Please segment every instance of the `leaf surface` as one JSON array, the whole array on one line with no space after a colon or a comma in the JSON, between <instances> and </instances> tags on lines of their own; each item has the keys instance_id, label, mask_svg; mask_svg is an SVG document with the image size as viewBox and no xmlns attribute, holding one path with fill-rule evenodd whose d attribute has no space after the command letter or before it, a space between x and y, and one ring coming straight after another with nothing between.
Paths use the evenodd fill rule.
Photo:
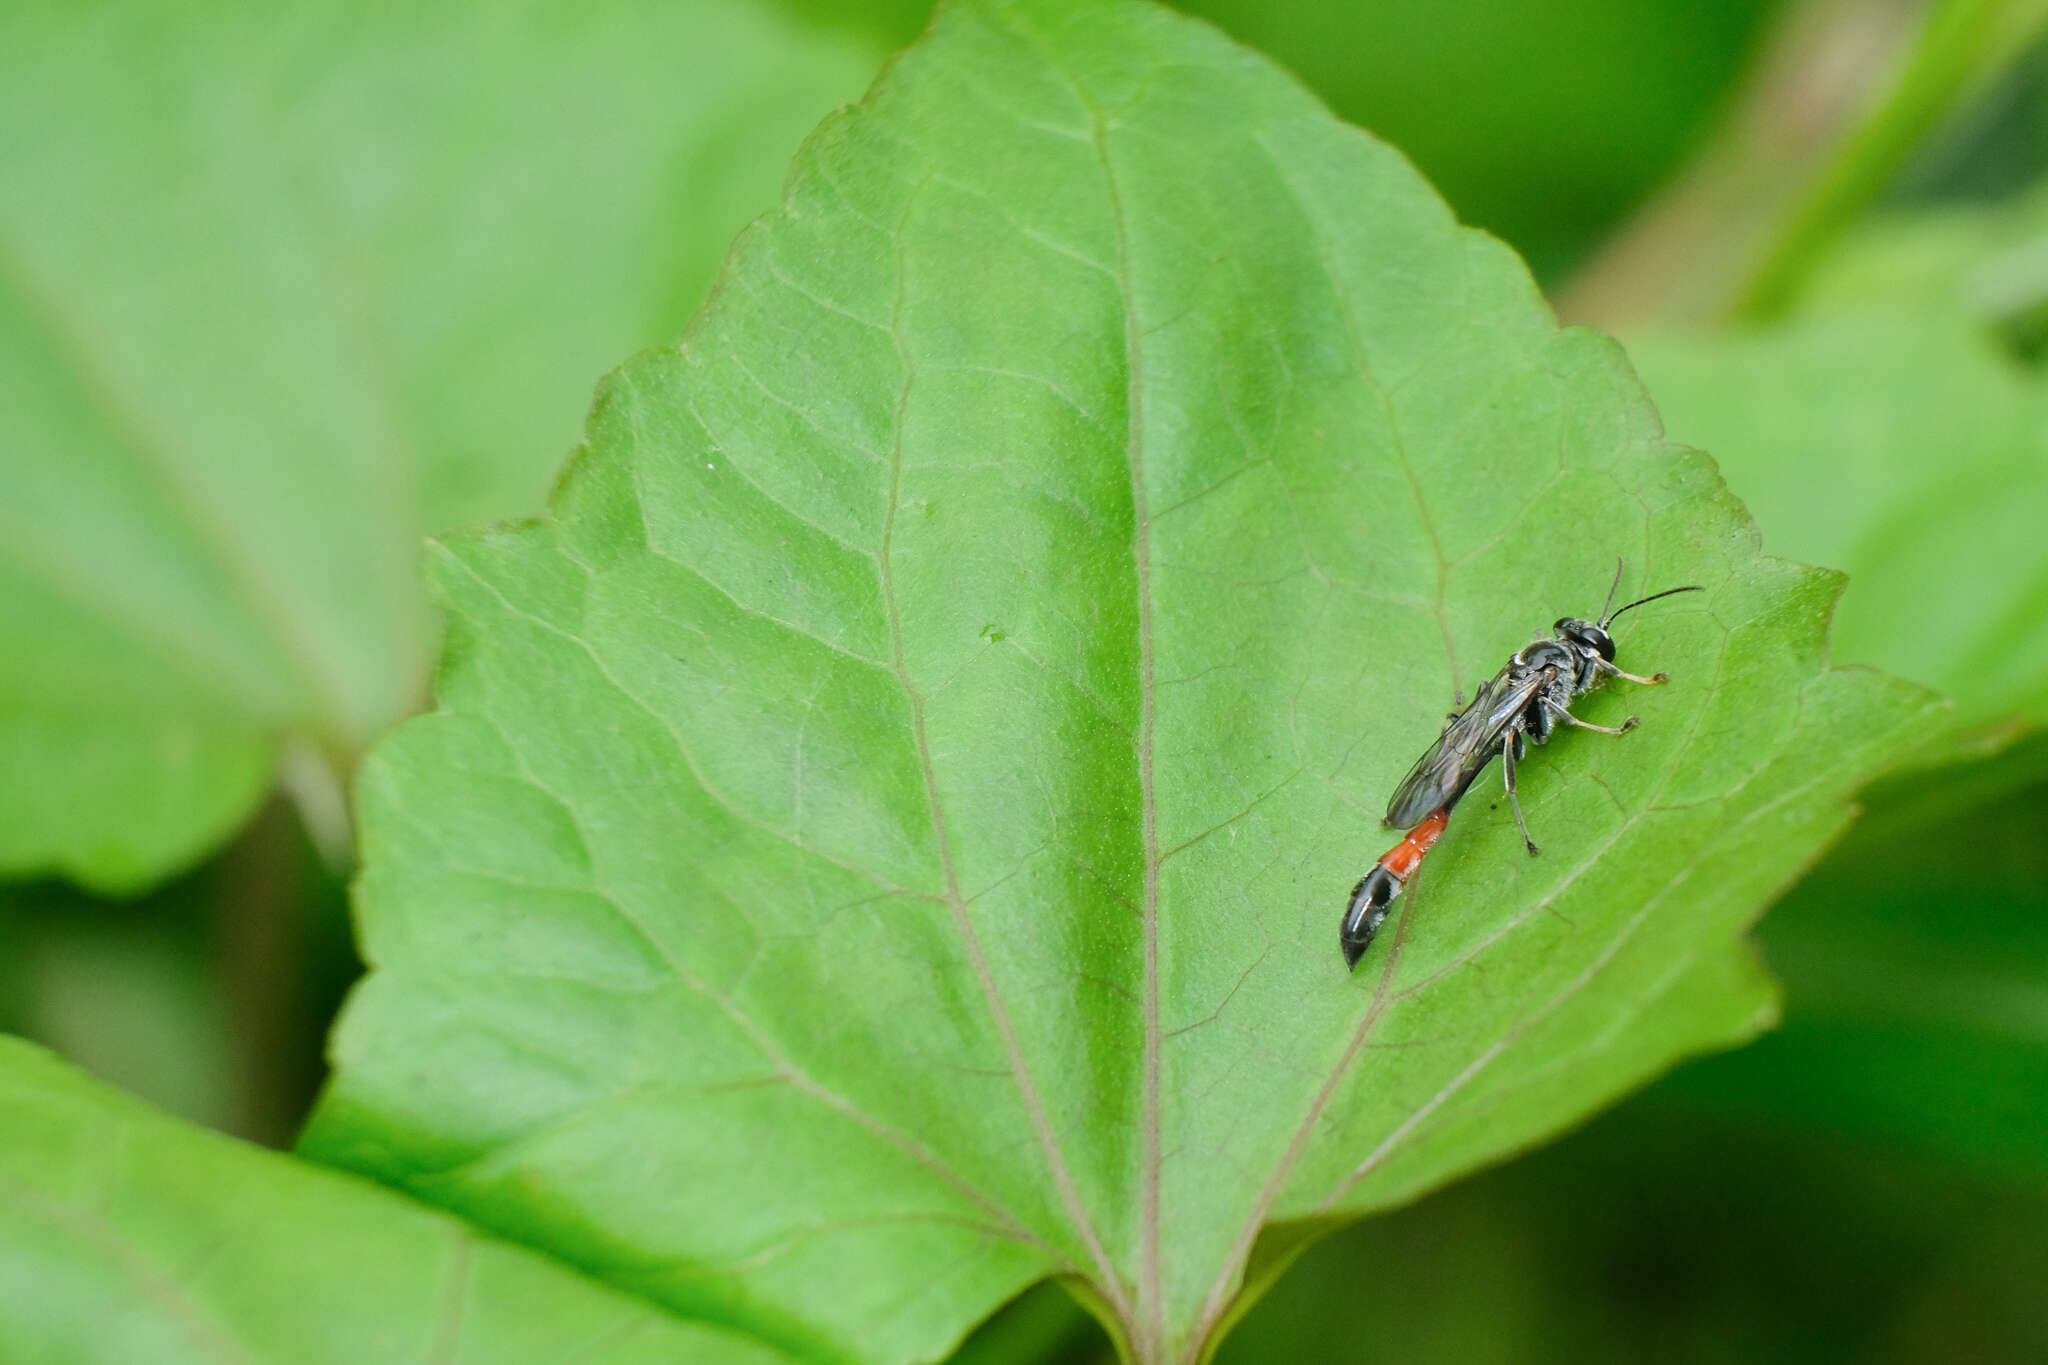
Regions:
<instances>
[{"instance_id":1,"label":"leaf surface","mask_svg":"<svg viewBox=\"0 0 2048 1365\"><path fill-rule=\"evenodd\" d=\"M103 890L134 890L203 852L248 815L283 740L347 769L372 735L418 705L434 628L416 573L423 533L534 508L588 401L588 377L634 347L672 336L701 294L731 233L771 200L786 150L824 109L855 92L875 57L857 44L804 32L765 7L729 0L650 11L607 2L564 15L535 6L146 5L121 11L29 1L0 15L0 697L0 874L59 871Z\"/></svg>"},{"instance_id":2,"label":"leaf surface","mask_svg":"<svg viewBox=\"0 0 2048 1365\"><path fill-rule=\"evenodd\" d=\"M451 629L436 713L401 728L365 768L361 931L374 971L348 1008L307 1152L368 1170L683 1312L737 1323L814 1359L929 1360L1024 1284L1063 1275L1095 1301L1140 1361L1195 1360L1304 1237L1542 1138L1686 1052L1745 1038L1770 1017L1771 989L1737 944L1742 926L1847 820L1846 795L1929 702L1913 688L1824 663L1835 577L1768 559L1705 457L1670 447L1617 346L1589 331L1558 332L1518 260L1463 228L1396 152L1333 119L1287 77L1198 24L1140 5L953 7L857 109L827 122L796 162L781 211L747 234L682 345L632 362L607 384L547 520L442 544L433 567ZM1557 614L1595 612L1621 553L1629 590L1706 585L1619 623L1622 664L1672 672L1673 686L1584 704L1594 722L1645 717L1627 740L1567 733L1523 768L1524 805L1545 854L1532 861L1484 777L1356 976L1344 972L1335 929L1349 888L1391 840L1377 816L1448 707Z\"/></svg>"},{"instance_id":3,"label":"leaf surface","mask_svg":"<svg viewBox=\"0 0 2048 1365\"><path fill-rule=\"evenodd\" d=\"M454 1219L373 1186L168 1119L17 1039L0 1038L0 1306L8 1359L62 1365L131 1360L161 1365L314 1365L328 1362L432 1360L454 1365L556 1365L566 1361L640 1365L684 1361L769 1365L786 1357L726 1332L676 1320L520 1248L484 1239Z\"/></svg>"}]
</instances>

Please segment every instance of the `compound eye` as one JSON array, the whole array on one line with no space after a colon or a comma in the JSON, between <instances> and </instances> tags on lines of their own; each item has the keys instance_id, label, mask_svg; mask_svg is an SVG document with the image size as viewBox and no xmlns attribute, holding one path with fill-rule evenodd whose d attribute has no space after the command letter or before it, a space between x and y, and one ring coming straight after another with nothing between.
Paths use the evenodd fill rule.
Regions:
<instances>
[{"instance_id":1,"label":"compound eye","mask_svg":"<svg viewBox=\"0 0 2048 1365\"><path fill-rule=\"evenodd\" d=\"M1580 648L1597 648L1599 640L1604 633L1586 621L1576 618L1562 618L1553 624L1553 629L1558 637Z\"/></svg>"}]
</instances>

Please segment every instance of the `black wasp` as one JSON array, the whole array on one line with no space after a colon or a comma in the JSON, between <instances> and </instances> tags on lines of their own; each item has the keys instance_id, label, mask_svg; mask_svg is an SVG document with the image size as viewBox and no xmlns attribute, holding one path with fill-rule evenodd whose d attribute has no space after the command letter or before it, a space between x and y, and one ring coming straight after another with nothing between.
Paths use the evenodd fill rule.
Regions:
<instances>
[{"instance_id":1,"label":"black wasp","mask_svg":"<svg viewBox=\"0 0 2048 1365\"><path fill-rule=\"evenodd\" d=\"M1643 678L1615 666L1615 644L1607 629L1622 613L1665 596L1702 589L1696 584L1661 591L1609 612L1623 569L1618 561L1615 580L1597 623L1566 617L1553 623L1553 637L1536 640L1513 656L1508 665L1478 689L1471 703L1448 717L1444 730L1396 788L1383 821L1388 827L1409 829L1408 835L1380 859L1354 889L1342 921L1340 941L1347 964L1355 968L1388 913L1389 907L1446 827L1450 811L1496 754L1503 759L1506 792L1530 856L1538 854L1516 797L1516 770L1529 742L1545 745L1558 723L1620 736L1640 723L1632 714L1618 727L1597 726L1572 715L1571 702L1614 676L1644 685L1667 682L1664 672Z\"/></svg>"}]
</instances>

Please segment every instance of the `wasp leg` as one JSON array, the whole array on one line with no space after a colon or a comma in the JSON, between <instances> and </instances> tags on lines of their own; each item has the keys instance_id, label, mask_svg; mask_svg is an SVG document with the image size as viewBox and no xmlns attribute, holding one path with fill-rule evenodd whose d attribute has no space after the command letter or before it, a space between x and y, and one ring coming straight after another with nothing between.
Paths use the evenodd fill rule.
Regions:
<instances>
[{"instance_id":1,"label":"wasp leg","mask_svg":"<svg viewBox=\"0 0 2048 1365\"><path fill-rule=\"evenodd\" d=\"M1640 724L1640 717L1628 716L1620 727L1607 727L1584 721L1562 708L1546 703L1547 707L1560 719L1573 726L1611 735L1623 735Z\"/></svg>"},{"instance_id":2,"label":"wasp leg","mask_svg":"<svg viewBox=\"0 0 2048 1365\"><path fill-rule=\"evenodd\" d=\"M1539 850L1531 838L1518 800L1516 788L1516 766L1519 731L1510 736L1504 744L1502 751L1506 792L1519 828L1530 856L1538 856Z\"/></svg>"},{"instance_id":3,"label":"wasp leg","mask_svg":"<svg viewBox=\"0 0 2048 1365\"><path fill-rule=\"evenodd\" d=\"M1598 670L1638 684L1656 685L1668 682L1668 674L1661 672L1648 677L1631 674L1604 660L1596 660L1595 665Z\"/></svg>"}]
</instances>

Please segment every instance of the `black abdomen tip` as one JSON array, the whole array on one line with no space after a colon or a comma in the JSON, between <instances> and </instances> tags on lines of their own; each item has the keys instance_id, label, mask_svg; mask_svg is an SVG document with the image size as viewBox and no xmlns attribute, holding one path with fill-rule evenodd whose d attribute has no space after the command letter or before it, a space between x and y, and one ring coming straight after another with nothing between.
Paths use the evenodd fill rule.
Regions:
<instances>
[{"instance_id":1,"label":"black abdomen tip","mask_svg":"<svg viewBox=\"0 0 2048 1365\"><path fill-rule=\"evenodd\" d=\"M1369 947L1386 916L1391 902L1400 889L1400 883L1383 867L1375 866L1355 887L1343 919L1340 931L1340 945L1349 969L1354 969Z\"/></svg>"}]
</instances>

